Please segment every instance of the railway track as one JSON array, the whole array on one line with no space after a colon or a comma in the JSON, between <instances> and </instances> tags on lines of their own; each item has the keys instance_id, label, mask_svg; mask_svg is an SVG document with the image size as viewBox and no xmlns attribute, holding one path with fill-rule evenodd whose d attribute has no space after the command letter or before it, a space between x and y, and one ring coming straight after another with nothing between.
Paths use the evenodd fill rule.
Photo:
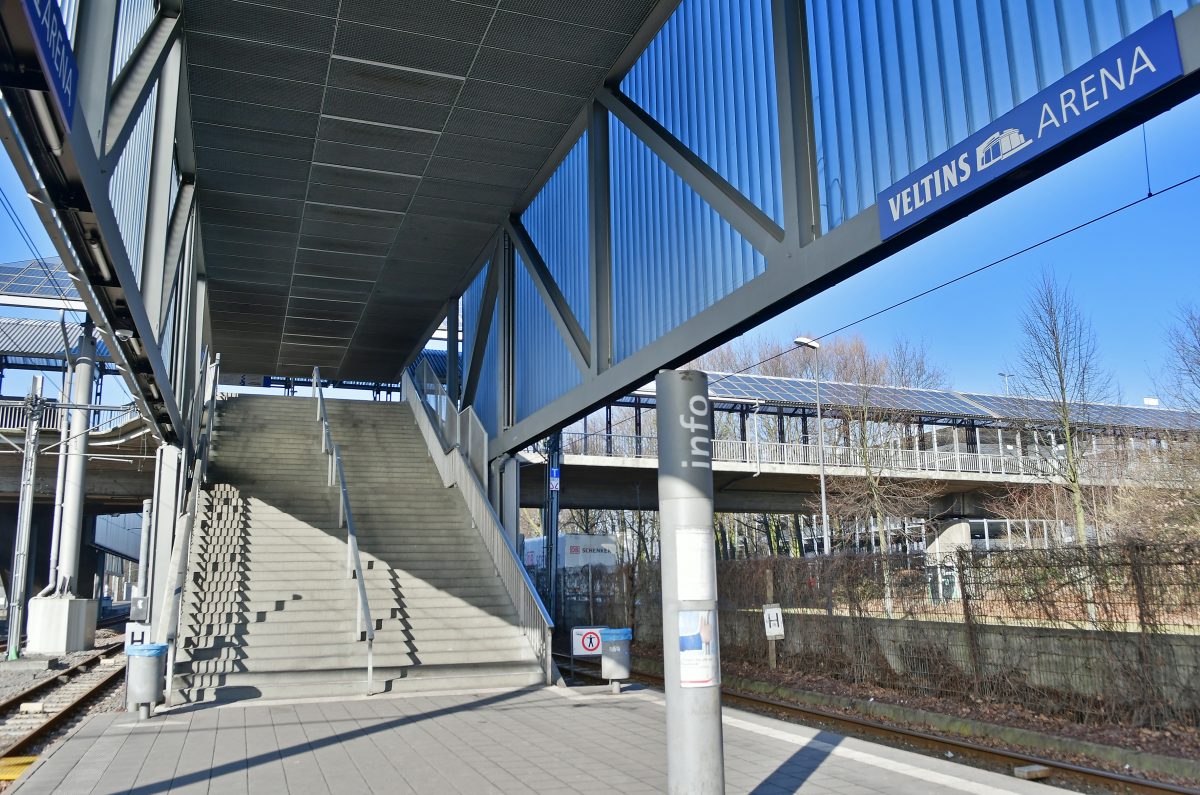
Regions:
<instances>
[{"instance_id":1,"label":"railway track","mask_svg":"<svg viewBox=\"0 0 1200 795\"><path fill-rule=\"evenodd\" d=\"M121 681L125 668L124 662L116 662L115 658L123 652L123 642L119 641L104 647L54 676L39 682L0 703L0 781L13 781L36 757L36 752L57 731L66 727L82 715L95 697ZM22 705L41 705L37 710L29 706L22 711Z\"/></svg>"},{"instance_id":2,"label":"railway track","mask_svg":"<svg viewBox=\"0 0 1200 795\"><path fill-rule=\"evenodd\" d=\"M1145 793L1149 795L1200 795L1200 789L1150 781L1127 775L981 744L888 725L865 719L736 691L722 686L723 701L757 711L771 713L795 722L828 726L842 733L895 745L900 744L941 756L951 753L958 757L976 761L995 769L1009 771L1016 766L1039 765L1048 768L1053 782L1068 785L1082 785L1089 788L1121 793ZM661 689L664 680L660 677L635 671L633 679ZM576 659L577 674L599 680L598 668L580 666Z\"/></svg>"}]
</instances>

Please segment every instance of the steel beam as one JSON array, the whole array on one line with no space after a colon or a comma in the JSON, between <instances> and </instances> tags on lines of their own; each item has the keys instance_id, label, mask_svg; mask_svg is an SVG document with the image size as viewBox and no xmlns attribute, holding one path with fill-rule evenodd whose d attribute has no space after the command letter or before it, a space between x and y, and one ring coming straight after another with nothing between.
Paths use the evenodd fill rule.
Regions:
<instances>
[{"instance_id":1,"label":"steel beam","mask_svg":"<svg viewBox=\"0 0 1200 795\"><path fill-rule=\"evenodd\" d=\"M162 323L166 316L171 293L179 271L182 260L195 198L195 182L184 181L180 186L171 215L167 233L165 254L163 260L164 269L162 282L163 288L160 298L158 334L162 334Z\"/></svg>"},{"instance_id":2,"label":"steel beam","mask_svg":"<svg viewBox=\"0 0 1200 795\"><path fill-rule=\"evenodd\" d=\"M447 353L447 367L446 384L449 397L455 407L459 406L460 380L459 353L461 344L459 329L459 319L461 302L459 298L454 298L449 302L446 315L447 333L446 347Z\"/></svg>"},{"instance_id":3,"label":"steel beam","mask_svg":"<svg viewBox=\"0 0 1200 795\"><path fill-rule=\"evenodd\" d=\"M640 350L595 376L490 440L489 458L517 449L646 382L648 374L685 363L966 216L1200 92L1200 8L1189 9L1175 19L1185 76L1147 99L1125 108L1021 169L985 186L942 212L883 242L881 238L878 211L873 205L802 247L793 235L769 253L767 271ZM624 123L644 121L645 112L610 89L603 89L597 97ZM646 123L638 134L661 157L671 156L679 143L664 138ZM713 205L738 230L754 226L734 201ZM668 163L682 176L692 168L684 152ZM705 186L698 172L693 172L688 184ZM801 38L792 28L790 47L799 46ZM713 183L704 198L723 194ZM795 179L799 185L801 170L798 164ZM803 207L799 204L795 214L801 218ZM811 118L804 122L812 135ZM789 57L795 63L800 56L792 53Z\"/></svg>"},{"instance_id":4,"label":"steel beam","mask_svg":"<svg viewBox=\"0 0 1200 795\"><path fill-rule=\"evenodd\" d=\"M617 119L634 133L656 156L662 160L751 244L757 250L771 259L784 239L784 231L767 215L643 109L626 96L614 88L601 88L597 93L597 98Z\"/></svg>"},{"instance_id":5,"label":"steel beam","mask_svg":"<svg viewBox=\"0 0 1200 795\"><path fill-rule=\"evenodd\" d=\"M157 82L175 39L180 31L180 18L168 16L160 12L141 39L129 61L115 80L110 91L108 115L105 125L104 142L101 159L106 171L111 173L120 157L153 87ZM175 90L178 86L168 86L165 90Z\"/></svg>"},{"instance_id":6,"label":"steel beam","mask_svg":"<svg viewBox=\"0 0 1200 795\"><path fill-rule=\"evenodd\" d=\"M35 208L68 272L77 280L77 288L122 372L130 391L161 437L183 432L182 418L142 295L108 193L109 174L96 151L92 116L104 102L95 93L110 74L114 3L85 2L80 34L80 96L69 129L61 131L61 142L49 141L26 90L2 87L7 113L2 114L3 142L26 191L36 199ZM18 3L0 7L6 39L0 47L0 59L20 63L34 47L34 36ZM82 28L94 15L98 27L89 31ZM98 121L103 125L108 113Z\"/></svg>"},{"instance_id":7,"label":"steel beam","mask_svg":"<svg viewBox=\"0 0 1200 795\"><path fill-rule=\"evenodd\" d=\"M465 407L473 405L477 390L484 356L486 349L500 283L500 254L503 244L502 238L497 240L495 249L488 268L488 272L475 325L475 335L466 359L466 368L461 406Z\"/></svg>"},{"instance_id":8,"label":"steel beam","mask_svg":"<svg viewBox=\"0 0 1200 795\"><path fill-rule=\"evenodd\" d=\"M514 216L509 219L506 229L551 317L580 371L587 373L591 366L591 346L587 336L558 285L520 219Z\"/></svg>"},{"instance_id":9,"label":"steel beam","mask_svg":"<svg viewBox=\"0 0 1200 795\"><path fill-rule=\"evenodd\" d=\"M155 341L160 340L174 291L176 271L168 259L168 238L181 195L176 195L176 207L170 205L173 175L176 117L178 102L178 79L181 69L182 46L176 40L168 49L168 53L162 65L161 80L163 87L158 93L155 109L150 168L148 176L146 218L142 256L142 292L150 322L156 332Z\"/></svg>"},{"instance_id":10,"label":"steel beam","mask_svg":"<svg viewBox=\"0 0 1200 795\"><path fill-rule=\"evenodd\" d=\"M772 7L777 98L779 107L781 168L785 234L789 244L804 246L819 236L821 227L820 208L820 193L817 177L813 103L807 30L807 2L795 2L791 0L773 0Z\"/></svg>"},{"instance_id":11,"label":"steel beam","mask_svg":"<svg viewBox=\"0 0 1200 795\"><path fill-rule=\"evenodd\" d=\"M590 308L591 322L591 360L593 373L597 374L612 366L612 327L613 319L612 296L611 211L609 113L601 104L592 101L589 106L588 147L588 208Z\"/></svg>"}]
</instances>

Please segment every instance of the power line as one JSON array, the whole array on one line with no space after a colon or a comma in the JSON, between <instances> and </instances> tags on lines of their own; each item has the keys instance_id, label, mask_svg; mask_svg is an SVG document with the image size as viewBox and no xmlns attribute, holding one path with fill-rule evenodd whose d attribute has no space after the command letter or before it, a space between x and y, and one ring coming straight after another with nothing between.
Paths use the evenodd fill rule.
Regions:
<instances>
[{"instance_id":1,"label":"power line","mask_svg":"<svg viewBox=\"0 0 1200 795\"><path fill-rule=\"evenodd\" d=\"M1114 216L1126 210L1200 179L1199 173L1164 187L1160 190L1137 198L1126 203L987 263L838 327L813 338L818 341L832 336L957 283L1082 229ZM796 348L789 348L734 372L725 374L710 383L717 383L733 376L741 374L793 352ZM585 434L583 438L607 435L610 429L604 431ZM631 421L633 417L628 417L613 424L614 428Z\"/></svg>"}]
</instances>

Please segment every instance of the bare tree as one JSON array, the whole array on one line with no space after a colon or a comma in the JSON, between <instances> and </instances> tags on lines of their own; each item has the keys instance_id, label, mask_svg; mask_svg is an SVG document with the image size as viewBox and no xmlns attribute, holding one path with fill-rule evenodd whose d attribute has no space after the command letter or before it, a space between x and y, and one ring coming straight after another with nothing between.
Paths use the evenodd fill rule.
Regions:
<instances>
[{"instance_id":1,"label":"bare tree","mask_svg":"<svg viewBox=\"0 0 1200 795\"><path fill-rule=\"evenodd\" d=\"M894 386L934 389L948 389L949 383L946 372L929 360L927 344L923 341L914 343L903 336L895 341L887 359L888 383Z\"/></svg>"},{"instance_id":2,"label":"bare tree","mask_svg":"<svg viewBox=\"0 0 1200 795\"><path fill-rule=\"evenodd\" d=\"M1168 331L1167 338L1168 355L1166 369L1165 393L1176 407L1190 411L1200 413L1200 308L1192 305L1183 307L1179 311L1176 324Z\"/></svg>"},{"instance_id":3,"label":"bare tree","mask_svg":"<svg viewBox=\"0 0 1200 795\"><path fill-rule=\"evenodd\" d=\"M1059 285L1051 273L1046 270L1031 292L1021 318L1022 339L1018 348L1018 385L1023 395L1048 401L1055 440L1062 448L1062 455L1056 457L1059 476L1073 507L1075 536L1080 545L1087 543L1083 479L1083 450L1079 428L1088 423L1089 404L1103 402L1111 395L1111 377L1102 368L1094 330L1067 288ZM1028 414L1036 416L1039 412L1031 410Z\"/></svg>"},{"instance_id":4,"label":"bare tree","mask_svg":"<svg viewBox=\"0 0 1200 795\"><path fill-rule=\"evenodd\" d=\"M893 591L889 555L892 537L888 521L927 516L937 492L937 486L933 482L896 474L891 460L903 447L909 418L881 406L873 393L886 374L887 362L885 357L873 358L864 349L847 362L857 396L856 405L839 407L842 417L844 437L853 453L852 461L861 471L862 475L840 476L832 483L834 511L845 521L864 523L874 530L881 563L885 615L893 617Z\"/></svg>"}]
</instances>

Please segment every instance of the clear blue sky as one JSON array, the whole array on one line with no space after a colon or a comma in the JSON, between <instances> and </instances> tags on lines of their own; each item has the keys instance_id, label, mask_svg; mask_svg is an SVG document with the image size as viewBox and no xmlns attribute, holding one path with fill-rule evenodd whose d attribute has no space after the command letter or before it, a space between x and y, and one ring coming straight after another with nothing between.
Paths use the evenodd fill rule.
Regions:
<instances>
[{"instance_id":1,"label":"clear blue sky","mask_svg":"<svg viewBox=\"0 0 1200 795\"><path fill-rule=\"evenodd\" d=\"M1018 334L1018 317L1030 284L1047 267L1068 283L1094 323L1106 365L1111 369L1126 403L1156 394L1154 383L1164 359L1164 333L1181 303L1200 303L1200 183L1199 179L1029 252L989 270L854 328L873 346L886 350L899 335L926 342L932 359L946 370L953 384L960 389L1002 392L1004 383L997 373L1015 366L1012 350ZM1147 195L1147 159L1151 186L1155 192L1200 173L1200 96L1145 125L1134 130L764 325L759 331L785 341L800 333L822 334L880 308ZM18 210L43 256L55 254L6 157L0 157L0 184ZM26 258L29 252L6 217L0 216L0 262ZM5 392L14 395L15 384L6 379Z\"/></svg>"}]
</instances>

